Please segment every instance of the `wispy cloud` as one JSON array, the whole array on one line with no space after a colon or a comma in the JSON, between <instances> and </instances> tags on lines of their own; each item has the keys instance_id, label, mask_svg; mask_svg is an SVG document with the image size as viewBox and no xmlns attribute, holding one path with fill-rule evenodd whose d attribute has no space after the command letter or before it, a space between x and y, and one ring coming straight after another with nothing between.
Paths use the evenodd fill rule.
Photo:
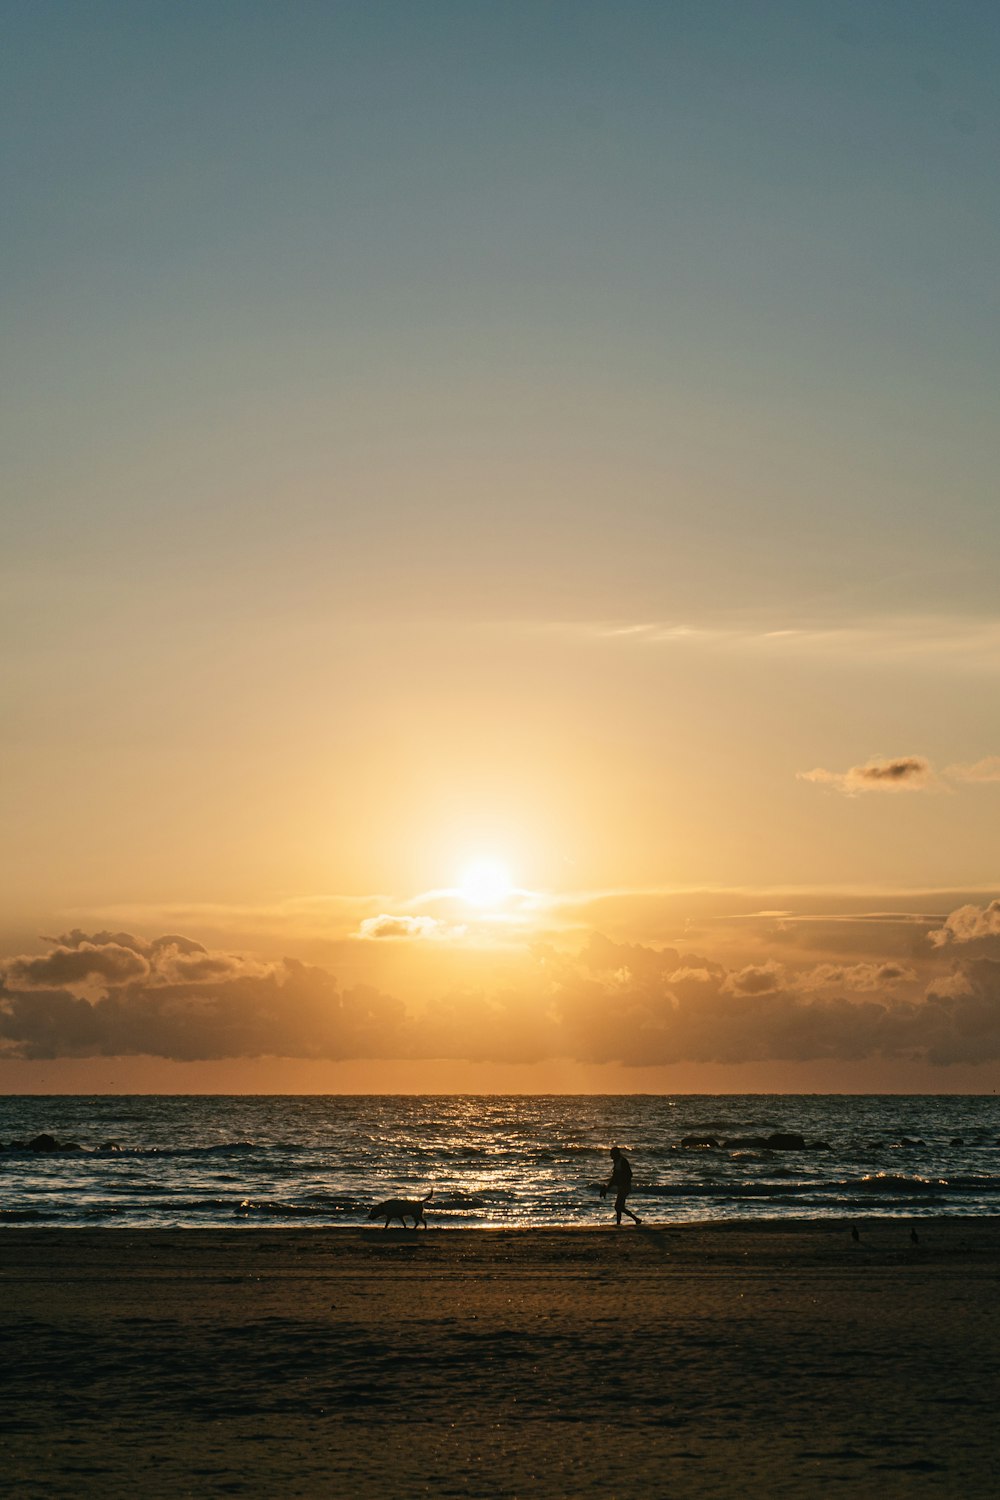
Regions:
<instances>
[{"instance_id":1,"label":"wispy cloud","mask_svg":"<svg viewBox=\"0 0 1000 1500\"><path fill-rule=\"evenodd\" d=\"M991 755L971 764L957 764L948 766L945 771L946 776L963 782L980 783L1000 782L1000 756Z\"/></svg>"},{"instance_id":2,"label":"wispy cloud","mask_svg":"<svg viewBox=\"0 0 1000 1500\"><path fill-rule=\"evenodd\" d=\"M1000 783L1000 756L988 756L972 764L955 764L948 766L939 776L927 758L919 755L910 755L887 759L876 757L861 765L853 766L843 773L820 767L797 773L798 779L828 786L847 796L870 792L883 792L945 790L949 781L977 784Z\"/></svg>"},{"instance_id":3,"label":"wispy cloud","mask_svg":"<svg viewBox=\"0 0 1000 1500\"><path fill-rule=\"evenodd\" d=\"M771 655L892 662L914 661L925 667L940 663L981 671L1000 671L1000 618L902 615L859 619L813 619L801 617L671 621L567 621L542 624L539 628L572 639L613 642L636 646L734 651Z\"/></svg>"},{"instance_id":4,"label":"wispy cloud","mask_svg":"<svg viewBox=\"0 0 1000 1500\"><path fill-rule=\"evenodd\" d=\"M847 796L876 792L885 793L924 791L935 785L935 776L930 762L920 755L909 755L889 759L875 758L840 773L819 767L798 773L798 779L829 786Z\"/></svg>"}]
</instances>

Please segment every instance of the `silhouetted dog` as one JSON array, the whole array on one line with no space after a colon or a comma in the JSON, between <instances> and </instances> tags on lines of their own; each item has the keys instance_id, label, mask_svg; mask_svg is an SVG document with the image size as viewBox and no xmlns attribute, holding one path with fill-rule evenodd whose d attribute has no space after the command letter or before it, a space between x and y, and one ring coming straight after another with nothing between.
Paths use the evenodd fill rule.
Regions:
<instances>
[{"instance_id":1,"label":"silhouetted dog","mask_svg":"<svg viewBox=\"0 0 1000 1500\"><path fill-rule=\"evenodd\" d=\"M398 1219L405 1230L407 1218L412 1218L415 1231L421 1223L426 1230L427 1224L424 1215L424 1205L432 1199L434 1189L421 1200L411 1200L399 1198L387 1200L373 1208L368 1216L369 1222L385 1219L384 1227L386 1230L393 1219Z\"/></svg>"}]
</instances>

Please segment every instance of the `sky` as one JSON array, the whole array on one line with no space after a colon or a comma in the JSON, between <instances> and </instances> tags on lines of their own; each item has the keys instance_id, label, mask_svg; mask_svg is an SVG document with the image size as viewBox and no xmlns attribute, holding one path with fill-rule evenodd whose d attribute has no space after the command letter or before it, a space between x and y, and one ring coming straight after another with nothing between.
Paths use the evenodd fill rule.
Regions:
<instances>
[{"instance_id":1,"label":"sky","mask_svg":"<svg viewBox=\"0 0 1000 1500\"><path fill-rule=\"evenodd\" d=\"M3 234L0 828L0 1086L10 1091L993 1091L1000 1081L1000 611L996 589L1000 226L1000 11L985 0L503 0L198 0L0 0Z\"/></svg>"}]
</instances>

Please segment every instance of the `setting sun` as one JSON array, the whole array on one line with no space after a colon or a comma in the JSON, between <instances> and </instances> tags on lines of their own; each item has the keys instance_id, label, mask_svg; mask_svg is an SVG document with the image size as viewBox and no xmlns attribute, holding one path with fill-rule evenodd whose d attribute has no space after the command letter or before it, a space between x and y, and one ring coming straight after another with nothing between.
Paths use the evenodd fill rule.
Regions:
<instances>
[{"instance_id":1,"label":"setting sun","mask_svg":"<svg viewBox=\"0 0 1000 1500\"><path fill-rule=\"evenodd\" d=\"M499 905L511 894L513 887L509 872L505 865L497 860L484 858L475 861L464 870L458 883L458 892L464 900L476 906L487 907Z\"/></svg>"}]
</instances>

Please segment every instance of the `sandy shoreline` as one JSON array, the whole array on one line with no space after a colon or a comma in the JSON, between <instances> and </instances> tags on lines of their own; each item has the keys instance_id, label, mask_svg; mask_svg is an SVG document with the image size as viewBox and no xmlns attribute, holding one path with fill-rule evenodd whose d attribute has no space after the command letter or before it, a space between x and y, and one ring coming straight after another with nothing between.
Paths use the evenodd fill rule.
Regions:
<instances>
[{"instance_id":1,"label":"sandy shoreline","mask_svg":"<svg viewBox=\"0 0 1000 1500\"><path fill-rule=\"evenodd\" d=\"M785 1222L645 1229L503 1230L262 1229L165 1231L9 1229L0 1234L4 1374L0 1418L1 1469L12 1492L21 1495L291 1495L813 1496L832 1488L857 1496L993 1496L998 1487L994 1432L1000 1392L1000 1219L915 1220L920 1243L910 1243L911 1220L862 1221L859 1245L841 1224Z\"/></svg>"}]
</instances>

